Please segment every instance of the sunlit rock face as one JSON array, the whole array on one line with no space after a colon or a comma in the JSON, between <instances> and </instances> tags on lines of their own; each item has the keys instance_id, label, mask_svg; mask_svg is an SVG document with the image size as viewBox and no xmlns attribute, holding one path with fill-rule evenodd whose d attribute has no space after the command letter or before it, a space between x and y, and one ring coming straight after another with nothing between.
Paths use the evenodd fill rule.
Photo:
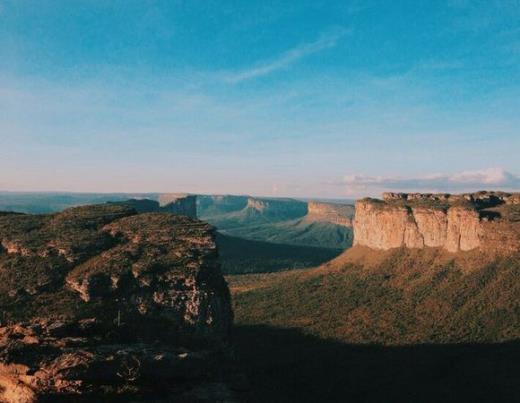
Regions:
<instances>
[{"instance_id":1,"label":"sunlit rock face","mask_svg":"<svg viewBox=\"0 0 520 403\"><path fill-rule=\"evenodd\" d=\"M422 194L388 193L384 194L383 200L371 199L364 199L357 202L354 224L354 244L385 250L398 247L417 248L431 247L444 249L450 252L468 251L477 249L499 253L508 253L517 251L520 247L520 204L518 204L518 194L498 192L481 192L470 194L457 195L443 194Z\"/></svg>"},{"instance_id":2,"label":"sunlit rock face","mask_svg":"<svg viewBox=\"0 0 520 403\"><path fill-rule=\"evenodd\" d=\"M332 203L316 202L312 201L308 203L308 211L307 218L313 221L326 222L347 227L352 227L352 222L354 215L354 206L350 205L336 204Z\"/></svg>"},{"instance_id":3,"label":"sunlit rock face","mask_svg":"<svg viewBox=\"0 0 520 403\"><path fill-rule=\"evenodd\" d=\"M207 224L187 217L166 213L139 213L125 205L107 204L74 208L53 215L0 215L0 372L0 401L13 402L52 401L52 396L71 396L83 395L94 400L117 395L142 396L163 392L180 399L190 390L207 382L219 382L212 378L225 353L232 320L229 292L219 266L213 228Z\"/></svg>"}]
</instances>

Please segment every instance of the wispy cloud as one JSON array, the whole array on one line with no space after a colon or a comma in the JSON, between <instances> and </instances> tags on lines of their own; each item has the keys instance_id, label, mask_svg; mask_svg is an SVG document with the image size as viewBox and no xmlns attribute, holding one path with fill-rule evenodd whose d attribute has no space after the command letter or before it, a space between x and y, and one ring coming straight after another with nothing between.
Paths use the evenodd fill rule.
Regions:
<instances>
[{"instance_id":1,"label":"wispy cloud","mask_svg":"<svg viewBox=\"0 0 520 403\"><path fill-rule=\"evenodd\" d=\"M237 83L248 80L267 75L275 71L286 68L292 64L305 57L323 50L335 47L339 39L349 32L344 28L340 28L323 34L318 40L300 45L285 52L277 58L266 62L260 63L256 66L251 68L226 75L225 80L231 83Z\"/></svg>"},{"instance_id":2,"label":"wispy cloud","mask_svg":"<svg viewBox=\"0 0 520 403\"><path fill-rule=\"evenodd\" d=\"M338 184L345 186L349 195L362 196L368 195L373 196L385 191L409 191L446 192L461 192L483 190L516 190L520 189L520 176L509 172L501 168L492 168L483 170L467 171L451 174L436 174L414 177L371 176L363 175L348 175Z\"/></svg>"}]
</instances>

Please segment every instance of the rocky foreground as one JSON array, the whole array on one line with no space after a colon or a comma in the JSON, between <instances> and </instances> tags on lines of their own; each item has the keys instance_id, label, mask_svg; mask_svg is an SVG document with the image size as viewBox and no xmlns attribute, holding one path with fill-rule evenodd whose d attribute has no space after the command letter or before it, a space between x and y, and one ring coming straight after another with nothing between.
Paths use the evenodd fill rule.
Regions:
<instances>
[{"instance_id":1,"label":"rocky foreground","mask_svg":"<svg viewBox=\"0 0 520 403\"><path fill-rule=\"evenodd\" d=\"M45 215L1 214L0 222L0 402L56 401L60 397L83 396L88 401L97 401L108 396L132 396L133 402L140 397L146 400L152 395L180 401L229 400L232 396L222 376L232 318L228 288L220 272L212 228L207 224L186 217L165 213L138 214L130 206L108 204L68 209L61 213Z\"/></svg>"},{"instance_id":2,"label":"rocky foreground","mask_svg":"<svg viewBox=\"0 0 520 403\"><path fill-rule=\"evenodd\" d=\"M414 248L439 248L452 252L478 250L495 254L509 254L520 250L520 193L480 192L471 194L453 195L447 194L385 193L383 199L364 199L357 202L354 224L354 244L382 250L386 250L399 247Z\"/></svg>"}]
</instances>

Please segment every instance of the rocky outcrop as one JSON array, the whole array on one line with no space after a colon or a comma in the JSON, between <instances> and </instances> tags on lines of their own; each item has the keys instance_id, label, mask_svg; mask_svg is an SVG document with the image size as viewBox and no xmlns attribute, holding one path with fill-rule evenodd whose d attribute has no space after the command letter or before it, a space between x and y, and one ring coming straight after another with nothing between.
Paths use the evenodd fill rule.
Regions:
<instances>
[{"instance_id":1,"label":"rocky outcrop","mask_svg":"<svg viewBox=\"0 0 520 403\"><path fill-rule=\"evenodd\" d=\"M154 200L147 198L133 198L128 200L115 202L108 202L111 204L129 206L139 213L158 212L164 212L178 215L182 215L193 218L197 218L197 196L193 195L177 194L158 194L159 201Z\"/></svg>"},{"instance_id":2,"label":"rocky outcrop","mask_svg":"<svg viewBox=\"0 0 520 403\"><path fill-rule=\"evenodd\" d=\"M350 205L319 202L311 202L308 203L308 211L307 218L312 221L325 222L347 227L352 227L352 222L354 215L354 206Z\"/></svg>"},{"instance_id":3,"label":"rocky outcrop","mask_svg":"<svg viewBox=\"0 0 520 403\"><path fill-rule=\"evenodd\" d=\"M197 218L197 196L195 195L184 194L174 193L162 193L164 194L159 194L158 199L161 209L161 211L167 212L175 214L184 215L193 218Z\"/></svg>"},{"instance_id":4,"label":"rocky outcrop","mask_svg":"<svg viewBox=\"0 0 520 403\"><path fill-rule=\"evenodd\" d=\"M211 400L230 399L231 393L225 386L222 373L227 359L226 351L232 318L228 288L220 272L213 230L208 224L182 216L165 213L138 213L128 206L109 204L75 208L51 215L0 215L0 396L1 402L33 402L43 398L50 402L56 397L86 396L92 402L115 396L131 396L132 401L149 401L152 395L167 395L169 400L191 401L188 397L207 384L218 385L221 396L211 395Z\"/></svg>"},{"instance_id":5,"label":"rocky outcrop","mask_svg":"<svg viewBox=\"0 0 520 403\"><path fill-rule=\"evenodd\" d=\"M371 248L385 250L398 247L419 248L429 247L442 248L450 252L467 251L478 249L501 253L513 252L520 249L520 206L516 203L519 195L500 192L481 192L463 195L387 193L383 195L384 200L368 199L361 200L356 203L356 213L354 223L354 245L367 246Z\"/></svg>"}]
</instances>

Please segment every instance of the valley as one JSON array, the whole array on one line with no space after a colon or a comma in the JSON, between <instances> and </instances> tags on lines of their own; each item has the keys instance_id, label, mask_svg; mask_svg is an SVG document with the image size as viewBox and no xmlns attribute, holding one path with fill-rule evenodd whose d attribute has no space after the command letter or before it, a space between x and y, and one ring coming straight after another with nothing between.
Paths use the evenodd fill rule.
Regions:
<instances>
[{"instance_id":1,"label":"valley","mask_svg":"<svg viewBox=\"0 0 520 403\"><path fill-rule=\"evenodd\" d=\"M252 402L381 401L432 402L489 401L506 402L520 400L516 374L520 372L520 228L518 194L483 192L463 196L388 194L384 200L362 199L354 205L287 199L267 199L238 196L155 195L151 198L134 197L128 200L113 199L97 207L78 207L48 216L4 213L0 254L3 260L5 291L0 301L9 314L8 322L31 318L38 321L60 309L74 322L94 313L103 321L109 320L97 312L102 297L111 307L110 316L135 315L132 304L120 309L119 293L137 293L137 300L148 297L149 272L161 277L162 269L153 262L174 262L175 278L183 278L184 256L194 259L200 253L208 259L208 266L223 273L228 284L234 320L229 336L233 359L216 358L231 373L238 373L247 380L238 383L226 373L217 377L233 395ZM175 248L190 248L171 256L163 254L162 238L157 236L164 228L180 237L166 240ZM28 266L37 263L36 277L11 277L15 268ZM169 223L165 218L196 214L212 226L180 217ZM12 349L19 330L9 328L8 346ZM22 328L24 340L31 340L34 330ZM184 394L199 379L195 378L181 388ZM220 288L220 296L228 303L226 289ZM146 331L131 343L149 338ZM49 269L51 263L63 267L58 272ZM52 345L58 341L36 333ZM125 262L135 267L130 278ZM103 270L115 270L110 281ZM75 293L88 303L84 310ZM220 319L230 322L228 311ZM4 382L13 382L10 372ZM150 387L143 379L143 391ZM145 254L152 253L156 257L151 260ZM139 286L131 284L135 275ZM54 291L61 299L53 301ZM52 365L46 361L37 365Z\"/></svg>"}]
</instances>

